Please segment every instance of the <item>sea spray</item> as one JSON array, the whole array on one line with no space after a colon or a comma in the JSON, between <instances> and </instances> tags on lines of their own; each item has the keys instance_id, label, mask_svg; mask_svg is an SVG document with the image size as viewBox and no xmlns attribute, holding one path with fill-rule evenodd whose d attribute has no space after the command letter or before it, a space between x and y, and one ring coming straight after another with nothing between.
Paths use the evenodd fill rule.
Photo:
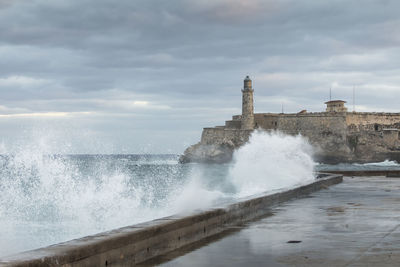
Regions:
<instances>
[{"instance_id":1,"label":"sea spray","mask_svg":"<svg viewBox=\"0 0 400 267\"><path fill-rule=\"evenodd\" d=\"M145 156L97 155L54 155L54 139L50 134L37 137L30 141L23 141L21 146L13 148L10 153L3 145L0 161L0 256L25 250L53 244L71 239L149 220L171 214L168 208L166 199L171 198L170 193L183 184L184 174L176 159L173 165L174 157L153 157L154 163ZM51 137L46 141L47 136Z\"/></svg>"},{"instance_id":2,"label":"sea spray","mask_svg":"<svg viewBox=\"0 0 400 267\"><path fill-rule=\"evenodd\" d=\"M312 178L312 161L309 157L311 149L303 138L257 132L251 137L249 142L235 153L234 162L230 164L178 164L177 157L171 156L166 157L154 155L55 155L54 146L58 146L57 141L51 134L37 136L30 141L25 139L22 146L9 152L3 146L0 161L0 256L40 247L80 237L177 213L208 207L227 199L232 200L239 197L305 182ZM73 147L69 147L63 154L69 153Z\"/></svg>"},{"instance_id":3,"label":"sea spray","mask_svg":"<svg viewBox=\"0 0 400 267\"><path fill-rule=\"evenodd\" d=\"M312 147L301 135L291 136L276 132L269 133L261 131L256 131L251 136L248 143L238 149L234 154L234 161L230 173L231 179L237 190L237 195L241 197L277 189L292 187L296 185L309 183L314 180L313 171L315 164L312 158Z\"/></svg>"},{"instance_id":4,"label":"sea spray","mask_svg":"<svg viewBox=\"0 0 400 267\"><path fill-rule=\"evenodd\" d=\"M185 185L179 190L175 190L176 194L174 194L174 197L171 197L171 201L169 207L171 212L175 213L186 212L191 211L195 209L203 209L211 206L221 200L227 197L229 194L222 192L217 189L212 189L208 188L202 176L196 176L191 177Z\"/></svg>"},{"instance_id":5,"label":"sea spray","mask_svg":"<svg viewBox=\"0 0 400 267\"><path fill-rule=\"evenodd\" d=\"M177 213L211 206L226 193L221 191L224 178L220 175L227 173L227 166L186 165L178 164L176 156L120 155L55 155L51 154L45 141L41 141L0 156L0 256L40 247L72 239L150 220Z\"/></svg>"}]
</instances>

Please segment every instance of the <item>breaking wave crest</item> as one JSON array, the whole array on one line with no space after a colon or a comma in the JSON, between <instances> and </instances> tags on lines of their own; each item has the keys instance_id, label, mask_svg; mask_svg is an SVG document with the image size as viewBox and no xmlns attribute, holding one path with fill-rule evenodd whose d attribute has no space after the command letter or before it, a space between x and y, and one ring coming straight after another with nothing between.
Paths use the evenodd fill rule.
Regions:
<instances>
[{"instance_id":1,"label":"breaking wave crest","mask_svg":"<svg viewBox=\"0 0 400 267\"><path fill-rule=\"evenodd\" d=\"M312 182L314 179L313 171L315 164L312 158L312 147L302 136L290 136L275 132L269 133L258 131L253 134L247 144L237 150L234 155L234 162L230 172L234 184L238 191L238 196L247 196L272 190L292 187L298 185Z\"/></svg>"},{"instance_id":2,"label":"breaking wave crest","mask_svg":"<svg viewBox=\"0 0 400 267\"><path fill-rule=\"evenodd\" d=\"M251 137L248 143L235 152L232 164L185 164L178 164L175 156L91 155L54 156L52 146L56 145L53 141L49 144L46 140L34 141L8 153L5 147L1 146L0 167L0 256L40 247L95 233L141 222L177 213L211 206L221 201L232 200L241 197L310 182L314 179L312 173L314 164L311 158L312 147L300 136L292 137L276 133L271 134L256 132Z\"/></svg>"}]
</instances>

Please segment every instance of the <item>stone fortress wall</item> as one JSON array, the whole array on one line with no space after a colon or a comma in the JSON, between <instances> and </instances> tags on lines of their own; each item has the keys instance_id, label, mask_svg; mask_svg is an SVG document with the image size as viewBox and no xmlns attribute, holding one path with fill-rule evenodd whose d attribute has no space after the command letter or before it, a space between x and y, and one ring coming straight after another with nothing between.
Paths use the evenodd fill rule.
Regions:
<instances>
[{"instance_id":1,"label":"stone fortress wall","mask_svg":"<svg viewBox=\"0 0 400 267\"><path fill-rule=\"evenodd\" d=\"M364 162L379 161L387 159L400 160L400 113L347 112L345 101L339 100L328 101L326 111L309 113L304 110L296 114L274 113L262 113L250 114L253 110L253 91L249 77L245 77L243 93L243 114L233 116L232 120L226 121L224 126L219 126L211 128L204 128L202 135L201 142L194 146L198 148L204 145L214 148L214 154L218 154L218 147L223 146L226 153L231 153L236 148L246 143L253 130L260 129L267 131L278 131L292 135L300 134L308 139L315 148L315 154L318 161L331 163L342 162ZM189 148L183 157L185 162L185 155L190 157L191 149ZM197 160L194 158L187 161L204 161L201 159ZM207 157L206 149L202 156ZM229 160L229 156L224 158Z\"/></svg>"}]
</instances>

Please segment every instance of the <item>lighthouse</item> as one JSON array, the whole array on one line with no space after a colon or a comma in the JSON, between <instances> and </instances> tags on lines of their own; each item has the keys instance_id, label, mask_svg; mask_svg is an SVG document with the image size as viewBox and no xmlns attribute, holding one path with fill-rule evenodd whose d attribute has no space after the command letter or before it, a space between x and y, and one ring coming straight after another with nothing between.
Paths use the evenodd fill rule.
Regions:
<instances>
[{"instance_id":1,"label":"lighthouse","mask_svg":"<svg viewBox=\"0 0 400 267\"><path fill-rule=\"evenodd\" d=\"M254 112L253 97L253 93L254 91L252 87L252 81L249 77L248 75L244 80L244 86L242 90L242 110L241 125L241 129L244 130L253 130L254 128Z\"/></svg>"}]
</instances>

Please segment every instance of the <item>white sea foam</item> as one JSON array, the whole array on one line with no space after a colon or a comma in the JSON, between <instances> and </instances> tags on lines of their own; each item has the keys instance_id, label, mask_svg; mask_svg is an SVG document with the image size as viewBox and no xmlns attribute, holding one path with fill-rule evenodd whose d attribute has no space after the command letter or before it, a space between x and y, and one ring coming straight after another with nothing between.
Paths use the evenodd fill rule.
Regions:
<instances>
[{"instance_id":1,"label":"white sea foam","mask_svg":"<svg viewBox=\"0 0 400 267\"><path fill-rule=\"evenodd\" d=\"M227 197L228 194L217 190L208 189L201 178L203 177L195 176L190 178L190 179L180 190L176 190L175 197L171 197L171 201L169 207L173 213L187 212L196 209L203 209L211 206L216 203L221 199Z\"/></svg>"},{"instance_id":2,"label":"white sea foam","mask_svg":"<svg viewBox=\"0 0 400 267\"><path fill-rule=\"evenodd\" d=\"M87 161L54 155L55 138L50 134L34 135L30 142L22 139L20 147L14 147L11 151L2 146L0 164L0 256L54 243L119 227L149 220L169 214L167 210L154 208L158 192L157 184L135 179L135 173L131 173L128 168L115 159L99 159L99 162L91 163L91 167L86 166ZM158 173L148 173L154 177Z\"/></svg>"},{"instance_id":3,"label":"white sea foam","mask_svg":"<svg viewBox=\"0 0 400 267\"><path fill-rule=\"evenodd\" d=\"M237 150L234 154L234 162L230 172L233 182L237 189L239 196L246 196L277 189L292 187L296 185L308 183L314 180L313 171L315 164L312 158L312 146L301 136L290 136L277 132L269 133L258 131L252 134L248 143Z\"/></svg>"},{"instance_id":4,"label":"white sea foam","mask_svg":"<svg viewBox=\"0 0 400 267\"><path fill-rule=\"evenodd\" d=\"M391 167L400 166L398 165L400 164L395 161L386 160L382 162L367 163L363 164L356 164L354 165L361 166L378 166L387 167Z\"/></svg>"},{"instance_id":5,"label":"white sea foam","mask_svg":"<svg viewBox=\"0 0 400 267\"><path fill-rule=\"evenodd\" d=\"M0 256L68 240L74 238L153 219L172 214L211 206L226 198L230 199L309 182L313 180L312 171L314 164L311 158L311 147L301 136L293 137L277 133L271 134L256 132L251 136L250 141L234 154L234 162L230 165L173 164L170 159L156 159L154 164L152 159L139 159L103 157L87 159L53 156L54 146L58 146L56 139L50 133L35 135L31 141L25 140L18 148L9 152L3 144L1 148L3 156L0 161L0 237ZM71 148L66 145L65 153L69 153Z\"/></svg>"}]
</instances>

